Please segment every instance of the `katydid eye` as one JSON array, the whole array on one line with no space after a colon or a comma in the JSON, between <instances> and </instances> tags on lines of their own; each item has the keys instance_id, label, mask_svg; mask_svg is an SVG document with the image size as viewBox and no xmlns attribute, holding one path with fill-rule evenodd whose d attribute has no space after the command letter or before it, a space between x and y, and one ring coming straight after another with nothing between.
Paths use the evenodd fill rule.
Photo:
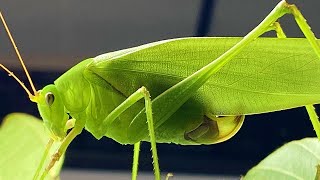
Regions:
<instances>
[{"instance_id":1,"label":"katydid eye","mask_svg":"<svg viewBox=\"0 0 320 180\"><path fill-rule=\"evenodd\" d=\"M45 100L48 106L51 106L52 105L54 101L54 97L53 93L49 92L45 95Z\"/></svg>"}]
</instances>

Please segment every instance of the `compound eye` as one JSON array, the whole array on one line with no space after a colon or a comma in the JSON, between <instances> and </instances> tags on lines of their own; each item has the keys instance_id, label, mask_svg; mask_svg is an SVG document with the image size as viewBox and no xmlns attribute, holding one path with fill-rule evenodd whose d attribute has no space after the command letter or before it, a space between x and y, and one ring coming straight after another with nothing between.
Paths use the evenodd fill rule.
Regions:
<instances>
[{"instance_id":1,"label":"compound eye","mask_svg":"<svg viewBox=\"0 0 320 180\"><path fill-rule=\"evenodd\" d=\"M45 95L45 100L48 106L51 106L52 105L54 101L54 97L53 93L49 92Z\"/></svg>"}]
</instances>

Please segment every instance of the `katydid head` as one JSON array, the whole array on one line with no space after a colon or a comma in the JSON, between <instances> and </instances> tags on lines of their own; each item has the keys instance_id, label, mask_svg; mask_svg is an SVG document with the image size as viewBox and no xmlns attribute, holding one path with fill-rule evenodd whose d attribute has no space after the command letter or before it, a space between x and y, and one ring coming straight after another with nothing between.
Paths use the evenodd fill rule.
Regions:
<instances>
[{"instance_id":1,"label":"katydid head","mask_svg":"<svg viewBox=\"0 0 320 180\"><path fill-rule=\"evenodd\" d=\"M20 79L12 72L7 68L4 65L0 64L0 68L4 70L18 82L28 95L30 100L37 103L40 114L44 121L45 125L50 132L51 138L55 140L59 140L63 139L66 135L66 131L65 127L68 119L68 115L65 111L64 105L62 101L61 97L59 93L54 85L49 85L39 91L36 91L35 87L32 81L28 71L24 63L17 47L15 43L8 27L4 18L0 11L0 18L5 28L9 38L19 59L25 73L27 77L33 92L33 95L28 89Z\"/></svg>"},{"instance_id":2,"label":"katydid head","mask_svg":"<svg viewBox=\"0 0 320 180\"><path fill-rule=\"evenodd\" d=\"M44 87L42 90L38 91L38 96L33 99L37 104L39 112L43 120L46 127L49 131L52 139L59 140L63 139L66 135L66 128L65 128L67 121L69 117L65 109L64 104L61 97L59 92L54 85L51 84Z\"/></svg>"}]
</instances>

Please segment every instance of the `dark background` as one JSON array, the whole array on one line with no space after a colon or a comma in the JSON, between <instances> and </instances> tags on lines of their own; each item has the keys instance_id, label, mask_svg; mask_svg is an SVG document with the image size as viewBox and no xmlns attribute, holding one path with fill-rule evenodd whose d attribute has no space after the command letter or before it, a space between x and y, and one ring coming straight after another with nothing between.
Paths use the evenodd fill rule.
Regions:
<instances>
[{"instance_id":1,"label":"dark background","mask_svg":"<svg viewBox=\"0 0 320 180\"><path fill-rule=\"evenodd\" d=\"M259 23L273 8L279 2L275 0L269 1L236 0L222 1L206 1L183 0L173 1L169 0L155 1L142 0L132 1L113 0L109 1L78 1L74 0L66 1L61 0L48 2L37 0L21 1L15 0L7 1L0 1L0 8L7 20L12 32L30 71L36 86L39 89L52 82L65 71L83 59L101 54L106 52L125 48L164 39L189 36L243 36ZM239 133L229 141L220 144L207 146L180 146L169 144L158 144L161 171L196 173L241 175L272 151L287 142L315 135L304 107L290 110L259 115L248 116ZM127 170L131 169L132 146L122 146L107 138L98 141L85 131L73 141L68 151L64 167L75 168L87 168ZM1 71L0 76L0 84L1 104L0 119L10 112L24 112L39 116L35 104L30 102L21 87L11 78ZM7 66L26 82L27 82L2 26L0 30L0 62ZM316 35L320 33L319 13L320 1L306 1L298 5L307 19ZM148 143L143 143L140 165L141 170L152 171L150 147ZM280 22L289 37L298 37L302 36L291 17L285 17Z\"/></svg>"}]
</instances>

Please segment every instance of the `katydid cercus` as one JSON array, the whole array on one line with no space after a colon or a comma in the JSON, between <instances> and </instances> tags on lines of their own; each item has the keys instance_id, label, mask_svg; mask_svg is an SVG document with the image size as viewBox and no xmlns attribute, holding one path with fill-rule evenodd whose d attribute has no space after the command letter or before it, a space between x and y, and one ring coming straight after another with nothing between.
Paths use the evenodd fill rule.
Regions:
<instances>
[{"instance_id":1,"label":"katydid cercus","mask_svg":"<svg viewBox=\"0 0 320 180\"><path fill-rule=\"evenodd\" d=\"M319 123L312 104L320 103L320 79L320 48L317 40L301 14L295 6L281 1L274 9L259 25L243 38L220 38L210 37L200 38L192 37L166 40L100 55L96 57L87 59L73 67L51 84L38 91L34 87L17 48L15 49L32 87L33 95L11 71L1 64L0 66L18 81L25 90L29 96L30 100L37 103L40 114L51 137L47 147L49 149L54 141L60 141L61 145L45 170L42 174L41 179L45 176L73 140L84 128L98 139L107 136L122 144L135 144L134 148L135 152L132 179L136 179L138 167L138 154L141 141L150 141L154 160L155 179L160 179L160 173L156 149L156 142L165 143L173 143L185 145L213 144L225 141L234 136L241 127L245 115L269 112L302 106L306 106L314 127L319 137ZM299 26L307 38L257 38L269 30L276 30L280 36L284 37L283 33L276 20L285 14L293 14ZM41 163L35 175L35 180L39 175L41 167L48 153L44 153ZM1 14L2 20L14 47L16 46L5 22ZM72 130L67 134L68 128Z\"/></svg>"}]
</instances>

